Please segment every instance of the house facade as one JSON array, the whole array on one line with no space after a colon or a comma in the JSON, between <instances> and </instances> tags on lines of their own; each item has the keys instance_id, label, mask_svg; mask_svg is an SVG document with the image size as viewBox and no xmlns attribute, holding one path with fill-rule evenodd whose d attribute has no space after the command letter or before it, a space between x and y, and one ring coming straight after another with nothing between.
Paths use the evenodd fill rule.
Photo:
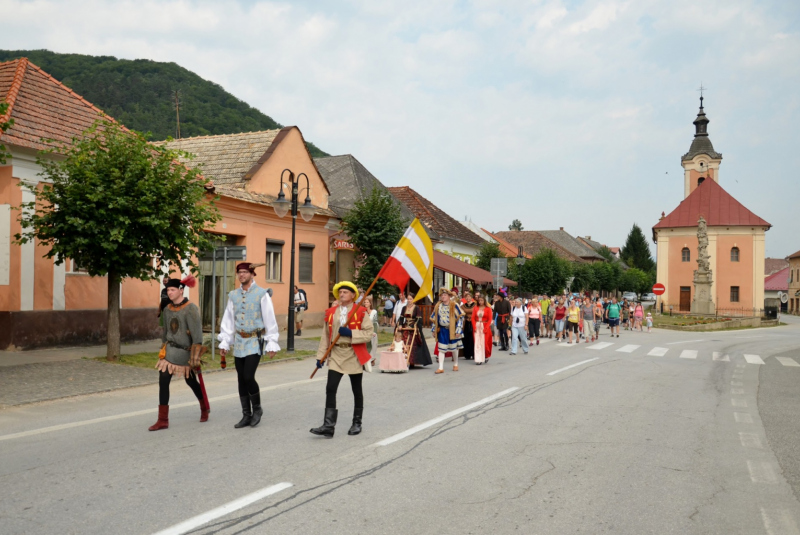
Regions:
<instances>
[{"instance_id":1,"label":"house facade","mask_svg":"<svg viewBox=\"0 0 800 535\"><path fill-rule=\"evenodd\" d=\"M788 257L789 265L788 299L789 297L788 308L788 312L794 314L800 314L800 251L798 251Z\"/></svg>"}]
</instances>

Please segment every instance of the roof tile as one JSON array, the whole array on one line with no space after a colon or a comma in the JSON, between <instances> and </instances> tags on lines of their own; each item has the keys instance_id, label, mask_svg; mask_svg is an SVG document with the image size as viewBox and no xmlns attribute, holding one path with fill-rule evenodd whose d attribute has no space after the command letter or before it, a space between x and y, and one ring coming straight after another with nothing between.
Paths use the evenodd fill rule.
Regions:
<instances>
[{"instance_id":1,"label":"roof tile","mask_svg":"<svg viewBox=\"0 0 800 535\"><path fill-rule=\"evenodd\" d=\"M443 238L453 239L479 246L483 244L484 240L431 202L409 187L389 187L389 191L417 217L424 225Z\"/></svg>"}]
</instances>

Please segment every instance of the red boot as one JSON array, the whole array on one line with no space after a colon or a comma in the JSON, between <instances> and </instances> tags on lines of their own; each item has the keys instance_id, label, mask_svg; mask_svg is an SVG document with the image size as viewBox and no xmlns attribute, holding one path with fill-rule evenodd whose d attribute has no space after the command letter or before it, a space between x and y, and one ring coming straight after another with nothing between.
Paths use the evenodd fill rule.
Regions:
<instances>
[{"instance_id":1,"label":"red boot","mask_svg":"<svg viewBox=\"0 0 800 535\"><path fill-rule=\"evenodd\" d=\"M167 429L169 425L168 417L169 409L169 405L158 405L158 418L156 423L150 427L149 426L149 431L154 431L163 429Z\"/></svg>"},{"instance_id":2,"label":"red boot","mask_svg":"<svg viewBox=\"0 0 800 535\"><path fill-rule=\"evenodd\" d=\"M208 404L206 403L204 399L199 399L201 412L200 422L206 422L208 419L210 408Z\"/></svg>"}]
</instances>

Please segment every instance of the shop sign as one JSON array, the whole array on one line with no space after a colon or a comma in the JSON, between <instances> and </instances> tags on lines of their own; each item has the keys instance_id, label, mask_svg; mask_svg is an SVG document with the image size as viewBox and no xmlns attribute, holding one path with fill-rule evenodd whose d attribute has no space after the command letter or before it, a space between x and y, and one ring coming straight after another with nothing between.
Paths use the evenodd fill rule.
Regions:
<instances>
[{"instance_id":1,"label":"shop sign","mask_svg":"<svg viewBox=\"0 0 800 535\"><path fill-rule=\"evenodd\" d=\"M351 243L347 241L343 240L334 240L334 247L332 247L336 250L354 250L355 246Z\"/></svg>"}]
</instances>

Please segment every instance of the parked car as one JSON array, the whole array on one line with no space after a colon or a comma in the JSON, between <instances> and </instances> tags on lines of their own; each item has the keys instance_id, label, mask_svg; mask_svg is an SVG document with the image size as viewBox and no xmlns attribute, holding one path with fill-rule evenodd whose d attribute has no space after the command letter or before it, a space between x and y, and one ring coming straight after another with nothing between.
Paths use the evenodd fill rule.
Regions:
<instances>
[{"instance_id":1,"label":"parked car","mask_svg":"<svg viewBox=\"0 0 800 535\"><path fill-rule=\"evenodd\" d=\"M653 293L646 293L642 295L642 301L655 302L657 298L655 294Z\"/></svg>"},{"instance_id":2,"label":"parked car","mask_svg":"<svg viewBox=\"0 0 800 535\"><path fill-rule=\"evenodd\" d=\"M623 299L627 299L629 301L637 301L638 297L636 293L634 292L624 292L623 295Z\"/></svg>"}]
</instances>

